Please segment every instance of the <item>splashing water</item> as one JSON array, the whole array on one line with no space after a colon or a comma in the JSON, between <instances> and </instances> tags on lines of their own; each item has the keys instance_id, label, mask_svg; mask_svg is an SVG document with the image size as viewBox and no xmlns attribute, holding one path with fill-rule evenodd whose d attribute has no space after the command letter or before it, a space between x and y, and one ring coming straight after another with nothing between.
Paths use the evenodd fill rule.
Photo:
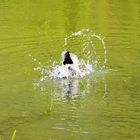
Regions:
<instances>
[{"instance_id":1,"label":"splashing water","mask_svg":"<svg viewBox=\"0 0 140 140\"><path fill-rule=\"evenodd\" d=\"M40 66L36 68L34 68L34 70L38 70L40 71L42 76L41 81L42 81L49 77L51 79L53 79L58 78L56 79L63 78L82 78L92 73L97 70L100 71L106 68L107 59L106 56L106 49L104 39L101 35L96 35L93 30L87 29L83 29L81 30L73 33L65 38L64 39L64 45L65 51L62 52L62 58L67 49L67 51L71 51L70 47L71 40L76 40L77 42L77 38L81 41L80 43L80 47L78 51L81 50L81 52L83 55L81 59L77 59L79 58L75 55L76 54L70 53L73 58L74 64L66 64L68 65L59 64L58 62L54 61L53 60L53 64L50 66ZM99 43L100 41L100 46L103 51L103 61L101 61L100 57L97 52L98 47L97 49L96 43L97 39ZM33 57L31 58L34 60L35 60ZM42 63L38 62L40 63L39 65Z\"/></svg>"},{"instance_id":2,"label":"splashing water","mask_svg":"<svg viewBox=\"0 0 140 140\"><path fill-rule=\"evenodd\" d=\"M73 64L61 65L54 65L52 70L49 75L50 78L70 78L68 77L73 78L81 78L91 73L92 71L93 73L93 69L91 64L86 64L85 61L81 60L78 60L78 57L74 54L70 53L71 56L73 60ZM63 54L67 53L65 52L66 51L62 52L62 57L63 55Z\"/></svg>"},{"instance_id":3,"label":"splashing water","mask_svg":"<svg viewBox=\"0 0 140 140\"><path fill-rule=\"evenodd\" d=\"M77 32L75 32L68 36L64 39L64 47L69 50L70 46L69 47L69 42L72 42L70 41L77 38L75 37L79 37L78 41L79 39L80 41L80 37L82 41L81 47L80 45L81 48L77 48L83 50L80 52L84 54L84 60L86 63L90 62L94 68L97 68L101 70L102 69L106 68L107 59L106 54L107 56L107 52L104 40L104 37L101 37L101 34L97 35L93 30L87 29L83 29ZM97 50L98 49L103 49L103 61L100 60L99 57L102 57L98 55ZM100 44L99 48L97 48L96 43L97 41L101 43Z\"/></svg>"},{"instance_id":4,"label":"splashing water","mask_svg":"<svg viewBox=\"0 0 140 140\"><path fill-rule=\"evenodd\" d=\"M96 82L96 78L104 73L104 70L106 70L106 65L107 61L106 54L106 49L104 41L104 38L101 37L101 35L96 35L92 30L86 29L81 29L83 30L73 33L65 38L64 39L64 50L61 55L62 55L62 59L61 62L57 61L51 60L52 64L50 65L45 66L30 54L29 55L33 61L34 62L38 64L38 67L34 68L35 71L39 71L41 75L41 78L34 83L33 82L34 88L40 89L42 95L43 94L48 93L50 88L50 92L53 98L53 100L65 101L71 99L77 101L77 98L81 97L80 98L85 96L90 90L93 86L91 83ZM70 51L70 55L72 58L74 63L72 64L63 65L64 55L66 51ZM72 40L80 45L76 47L74 45L71 45ZM102 55L98 52L98 47L103 51ZM97 44L96 46L96 41L100 42L100 48ZM77 37L81 42L80 43L77 41ZM74 51L73 48L75 48L79 51ZM100 59L101 55L103 59ZM82 55L79 54L80 51ZM84 77L89 77L87 78L82 78ZM105 89L105 94L106 92L106 87ZM72 50L71 47L72 46Z\"/></svg>"}]
</instances>

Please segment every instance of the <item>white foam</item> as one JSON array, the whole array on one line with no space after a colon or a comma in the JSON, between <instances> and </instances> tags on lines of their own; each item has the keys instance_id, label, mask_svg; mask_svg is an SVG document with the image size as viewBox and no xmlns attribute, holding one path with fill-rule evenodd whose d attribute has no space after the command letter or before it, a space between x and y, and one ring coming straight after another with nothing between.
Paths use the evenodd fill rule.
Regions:
<instances>
[{"instance_id":1,"label":"white foam","mask_svg":"<svg viewBox=\"0 0 140 140\"><path fill-rule=\"evenodd\" d=\"M50 70L49 77L52 78L81 78L93 72L94 70L91 64L85 63L85 61L83 60L78 60L78 58L75 54L71 53L70 54L71 58L73 62L73 64L59 65L55 65L53 66L51 72ZM67 52L63 51L65 52L62 52L62 62L64 59L64 54Z\"/></svg>"}]
</instances>

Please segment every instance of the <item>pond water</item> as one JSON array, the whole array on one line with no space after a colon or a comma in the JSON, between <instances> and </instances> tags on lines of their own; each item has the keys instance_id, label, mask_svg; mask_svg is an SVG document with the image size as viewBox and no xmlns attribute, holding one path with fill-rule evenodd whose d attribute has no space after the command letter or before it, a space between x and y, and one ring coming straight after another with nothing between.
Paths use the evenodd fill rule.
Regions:
<instances>
[{"instance_id":1,"label":"pond water","mask_svg":"<svg viewBox=\"0 0 140 140\"><path fill-rule=\"evenodd\" d=\"M129 0L125 1L119 0L61 0L26 0L22 1L14 0L1 0L0 3L0 135L3 140L9 140L16 128L16 140L82 140L140 140L140 77L139 73L140 67L140 0ZM69 50L85 61L93 66L94 72L80 78L71 77L69 78L55 78L49 75L56 66L61 66L61 53L66 50ZM96 63L97 61L97 65L92 65Z\"/></svg>"}]
</instances>

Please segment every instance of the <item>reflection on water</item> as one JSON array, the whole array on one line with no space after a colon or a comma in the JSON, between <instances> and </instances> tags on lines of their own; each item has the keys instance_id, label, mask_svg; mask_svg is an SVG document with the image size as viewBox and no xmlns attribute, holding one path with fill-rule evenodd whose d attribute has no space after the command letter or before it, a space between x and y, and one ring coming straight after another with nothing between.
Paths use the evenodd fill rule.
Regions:
<instances>
[{"instance_id":1,"label":"reflection on water","mask_svg":"<svg viewBox=\"0 0 140 140\"><path fill-rule=\"evenodd\" d=\"M41 94L37 96L46 96L51 93L51 105L50 110L53 115L54 113L54 115L51 120L52 125L51 126L52 131L70 133L73 135L78 135L82 136L87 137L87 134L90 138L93 134L93 131L91 126L89 125L93 125L92 118L96 118L98 113L97 114L96 107L97 101L99 105L100 106L104 106L106 105L106 101L108 97L108 89L106 81L105 76L108 71L104 71L100 72L97 72L89 75L89 76L79 79L72 78L52 79L46 79L42 81L39 80L34 83L34 87L39 90L40 88ZM88 98L92 98L91 103L90 101L91 106L86 110L92 110L90 111L94 114L88 114L88 111L85 110L86 108L86 102ZM100 96L98 100L97 94L101 91L101 98ZM84 122L87 126L82 126L81 128L81 124ZM86 119L85 115L86 116L89 116L90 119ZM83 110L79 110L82 106ZM57 117L57 121L55 121L56 119ZM99 121L98 119L97 122Z\"/></svg>"},{"instance_id":2,"label":"reflection on water","mask_svg":"<svg viewBox=\"0 0 140 140\"><path fill-rule=\"evenodd\" d=\"M98 80L99 77L99 79L101 78L103 83L104 83L102 88L104 89L104 93L103 97L104 99L107 95L107 84L105 78L105 74L109 71L105 70L107 71L97 72L93 73L86 77L82 78L71 78L53 79L46 79L42 81L40 80L36 82L33 84L36 89L40 89L41 93L45 95L46 94L51 93L51 94L53 101L61 101L65 102L70 101L74 102L79 100L83 98L90 93L90 92L94 87L94 86Z\"/></svg>"},{"instance_id":3,"label":"reflection on water","mask_svg":"<svg viewBox=\"0 0 140 140\"><path fill-rule=\"evenodd\" d=\"M62 96L61 94L62 98L66 98L67 100L76 98L76 97L79 92L79 80L75 79L62 79L61 81L60 79L60 84L62 88Z\"/></svg>"}]
</instances>

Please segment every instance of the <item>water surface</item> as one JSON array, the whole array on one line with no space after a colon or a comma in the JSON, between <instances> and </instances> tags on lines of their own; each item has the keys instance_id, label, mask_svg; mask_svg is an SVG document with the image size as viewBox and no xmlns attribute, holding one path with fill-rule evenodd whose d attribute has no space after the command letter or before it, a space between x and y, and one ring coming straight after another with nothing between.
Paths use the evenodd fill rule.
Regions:
<instances>
[{"instance_id":1,"label":"water surface","mask_svg":"<svg viewBox=\"0 0 140 140\"><path fill-rule=\"evenodd\" d=\"M127 140L132 139L139 140L140 138L140 87L139 88L140 78L139 74L140 68L140 0L129 0L125 1L117 0L118 1L104 0L69 0L71 1L63 0L58 1L52 0L26 0L22 1L14 0L1 0L0 3L0 134L3 140L8 140L16 128L17 131L16 140L67 140L65 139L74 140L80 139L85 140ZM104 71L101 73L95 73L81 79L59 79L57 80L47 79L41 83L40 81L42 74L38 71L33 70L40 65L45 66L52 65L53 61L61 61L61 52L65 50L64 43L64 39L71 34L87 28L93 31L97 34L103 36L107 49L107 70L111 68L111 71ZM80 42L74 39L69 42L69 49L80 57L82 57ZM102 61L103 56L101 48L97 48L98 53ZM34 57L37 61L33 60L30 55Z\"/></svg>"}]
</instances>

